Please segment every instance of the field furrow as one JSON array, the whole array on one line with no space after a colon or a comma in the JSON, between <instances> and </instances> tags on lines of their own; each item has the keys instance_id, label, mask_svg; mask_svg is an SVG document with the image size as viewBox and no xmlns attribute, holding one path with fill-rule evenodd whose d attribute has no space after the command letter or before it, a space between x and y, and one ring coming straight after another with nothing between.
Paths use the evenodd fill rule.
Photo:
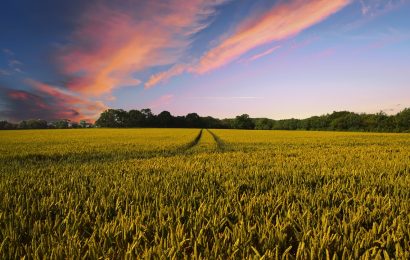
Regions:
<instances>
[{"instance_id":1,"label":"field furrow","mask_svg":"<svg viewBox=\"0 0 410 260\"><path fill-rule=\"evenodd\" d=\"M221 151L225 151L229 149L229 148L226 142L224 141L218 136L213 132L211 130L207 129L207 130L211 135L216 143L217 145L218 150Z\"/></svg>"},{"instance_id":2,"label":"field furrow","mask_svg":"<svg viewBox=\"0 0 410 260\"><path fill-rule=\"evenodd\" d=\"M199 153L212 152L216 151L217 147L217 144L214 140L212 136L209 132L205 130L200 130L202 131L202 135L199 141L196 146L192 148L189 152L194 153Z\"/></svg>"},{"instance_id":3,"label":"field furrow","mask_svg":"<svg viewBox=\"0 0 410 260\"><path fill-rule=\"evenodd\" d=\"M60 131L53 131L43 136L44 131L40 131L35 140L35 145L31 146L29 144L30 137L25 131L14 140L7 132L2 140L4 153L0 154L0 163L4 164L11 163L17 163L21 164L28 163L38 164L47 163L82 163L104 161L110 161L136 159L146 159L154 157L168 157L185 152L198 144L202 134L202 130L190 129L180 130L182 129L162 130L156 129L149 133L145 130L137 129L131 130L113 130L112 137L110 133L103 130L100 136L92 136L92 131L84 132L84 136L77 136L78 131L73 130L74 135L64 135L68 132ZM14 146L13 149L8 149L9 146ZM104 145L100 145L103 139Z\"/></svg>"}]
</instances>

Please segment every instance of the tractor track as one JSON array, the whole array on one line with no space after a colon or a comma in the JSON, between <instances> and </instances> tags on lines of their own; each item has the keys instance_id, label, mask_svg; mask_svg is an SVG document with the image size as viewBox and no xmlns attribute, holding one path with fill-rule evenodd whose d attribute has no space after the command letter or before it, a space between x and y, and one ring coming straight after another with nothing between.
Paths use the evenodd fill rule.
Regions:
<instances>
[{"instance_id":1,"label":"tractor track","mask_svg":"<svg viewBox=\"0 0 410 260\"><path fill-rule=\"evenodd\" d=\"M186 151L194 147L198 144L201 139L203 131L203 129L201 129L198 134L193 141L190 142L184 146L181 150Z\"/></svg>"},{"instance_id":2,"label":"tractor track","mask_svg":"<svg viewBox=\"0 0 410 260\"><path fill-rule=\"evenodd\" d=\"M214 133L208 129L206 129L212 136L217 145L217 149L220 151L224 151L228 150L228 145L218 136Z\"/></svg>"},{"instance_id":3,"label":"tractor track","mask_svg":"<svg viewBox=\"0 0 410 260\"><path fill-rule=\"evenodd\" d=\"M201 129L194 139L190 142L170 150L160 150L148 151L144 153L136 152L129 152L127 151L114 153L84 152L77 153L73 152L65 154L39 154L15 155L0 159L0 163L6 164L10 162L15 162L35 164L50 163L86 163L98 161L116 161L121 160L144 159L149 159L157 157L170 157L183 154L198 145L202 137L203 129Z\"/></svg>"},{"instance_id":4,"label":"tractor track","mask_svg":"<svg viewBox=\"0 0 410 260\"><path fill-rule=\"evenodd\" d=\"M75 153L73 152L65 154L39 154L17 155L1 159L0 162L6 164L10 162L17 162L34 164L51 163L87 163L95 161L116 161L121 160L144 159L149 159L157 157L170 157L185 154L198 145L202 137L204 129L201 129L194 139L190 142L174 149L158 151L159 150L144 152L146 153L132 152L127 151L116 153L110 153L88 152ZM206 130L210 133L217 145L217 151L227 151L228 149L227 144L220 138L207 128Z\"/></svg>"}]
</instances>

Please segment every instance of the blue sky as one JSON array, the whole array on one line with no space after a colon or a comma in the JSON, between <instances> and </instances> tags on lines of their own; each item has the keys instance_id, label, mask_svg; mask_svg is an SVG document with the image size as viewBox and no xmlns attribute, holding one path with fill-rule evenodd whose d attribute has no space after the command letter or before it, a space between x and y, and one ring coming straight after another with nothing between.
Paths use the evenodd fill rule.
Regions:
<instances>
[{"instance_id":1,"label":"blue sky","mask_svg":"<svg viewBox=\"0 0 410 260\"><path fill-rule=\"evenodd\" d=\"M381 110L395 114L410 104L410 1L406 0L294 0L288 1L194 0L189 2L180 0L126 1L51 1L5 0L0 5L0 115L0 119L15 121L31 118L43 118L49 120L61 118L94 120L106 108L139 109L149 107L156 113L167 110L176 115L184 115L191 112L222 118L248 113L251 117L288 118L303 118L339 110L373 113Z\"/></svg>"}]
</instances>

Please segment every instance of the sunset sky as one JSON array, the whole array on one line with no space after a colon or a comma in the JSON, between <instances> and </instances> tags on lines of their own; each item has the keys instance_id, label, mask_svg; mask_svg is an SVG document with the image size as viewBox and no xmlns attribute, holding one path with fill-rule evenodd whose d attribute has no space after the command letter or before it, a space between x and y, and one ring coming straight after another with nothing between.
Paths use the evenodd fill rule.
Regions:
<instances>
[{"instance_id":1,"label":"sunset sky","mask_svg":"<svg viewBox=\"0 0 410 260\"><path fill-rule=\"evenodd\" d=\"M102 111L108 108L137 109L150 108L156 113L166 110L175 115L185 115L190 112L222 118L248 113L251 117L288 118L304 118L340 110L373 113L382 110L391 114L410 106L410 0L290 0L286 1L262 0L76 0L64 1L42 0L3 0L0 4L0 119L15 121L32 118L53 119L67 118L77 121L81 119L95 120Z\"/></svg>"}]
</instances>

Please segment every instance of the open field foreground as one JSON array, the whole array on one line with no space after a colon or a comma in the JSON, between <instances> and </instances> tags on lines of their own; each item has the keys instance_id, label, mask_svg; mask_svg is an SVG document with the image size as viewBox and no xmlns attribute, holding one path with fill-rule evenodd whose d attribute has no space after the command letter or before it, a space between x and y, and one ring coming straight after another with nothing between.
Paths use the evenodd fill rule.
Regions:
<instances>
[{"instance_id":1,"label":"open field foreground","mask_svg":"<svg viewBox=\"0 0 410 260\"><path fill-rule=\"evenodd\" d=\"M197 258L243 259L250 258L281 259L374 259L381 258L410 259L410 134L390 134L314 132L176 129L84 129L74 130L0 131L0 259L26 257L30 259L61 258Z\"/></svg>"}]
</instances>

